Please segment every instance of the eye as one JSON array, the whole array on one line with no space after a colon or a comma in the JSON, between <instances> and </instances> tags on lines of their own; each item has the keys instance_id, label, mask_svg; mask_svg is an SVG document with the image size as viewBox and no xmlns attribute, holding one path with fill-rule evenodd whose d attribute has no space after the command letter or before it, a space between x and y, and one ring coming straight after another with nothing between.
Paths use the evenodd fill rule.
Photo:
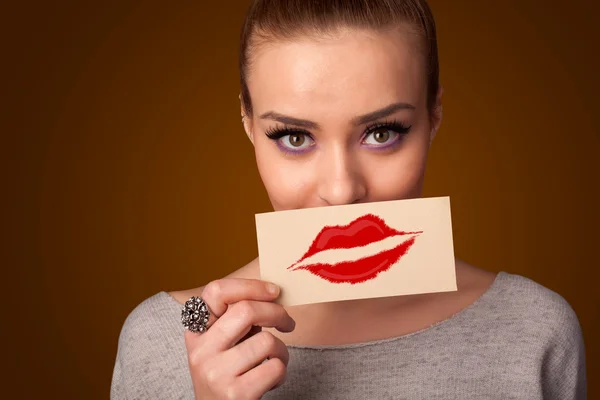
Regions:
<instances>
[{"instance_id":1,"label":"eye","mask_svg":"<svg viewBox=\"0 0 600 400\"><path fill-rule=\"evenodd\" d=\"M310 132L298 129L282 127L275 127L266 131L265 134L268 138L276 142L278 147L283 151L287 153L301 153L309 150L307 149L315 144Z\"/></svg>"},{"instance_id":2,"label":"eye","mask_svg":"<svg viewBox=\"0 0 600 400\"><path fill-rule=\"evenodd\" d=\"M312 144L312 139L303 133L293 133L283 136L279 140L283 147L295 150L301 150L311 146Z\"/></svg>"},{"instance_id":3,"label":"eye","mask_svg":"<svg viewBox=\"0 0 600 400\"><path fill-rule=\"evenodd\" d=\"M363 143L372 148L385 149L389 148L400 142L403 137L409 133L411 126L405 125L404 123L394 120L376 124L367 128L364 136Z\"/></svg>"},{"instance_id":4,"label":"eye","mask_svg":"<svg viewBox=\"0 0 600 400\"><path fill-rule=\"evenodd\" d=\"M395 132L389 128L385 127L380 127L382 128L377 128L367 134L364 140L364 143L370 145L384 145L395 140L400 133Z\"/></svg>"}]
</instances>

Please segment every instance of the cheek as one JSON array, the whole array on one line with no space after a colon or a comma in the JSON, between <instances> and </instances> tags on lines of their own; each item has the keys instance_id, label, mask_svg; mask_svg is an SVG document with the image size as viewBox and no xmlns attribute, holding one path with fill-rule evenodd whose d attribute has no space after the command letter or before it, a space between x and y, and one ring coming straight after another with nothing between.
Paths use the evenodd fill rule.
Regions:
<instances>
[{"instance_id":1,"label":"cheek","mask_svg":"<svg viewBox=\"0 0 600 400\"><path fill-rule=\"evenodd\" d=\"M384 160L379 161L377 168L370 168L364 173L369 190L369 196L372 201L381 201L419 197L421 193L425 170L428 148L427 144L422 140L417 140L411 143L407 143L403 151Z\"/></svg>"},{"instance_id":2,"label":"cheek","mask_svg":"<svg viewBox=\"0 0 600 400\"><path fill-rule=\"evenodd\" d=\"M291 161L281 155L277 149L273 149L274 146L269 146L270 143L255 143L255 152L258 170L267 193L275 210L295 209L303 207L312 188L311 179L314 176L310 166L300 161Z\"/></svg>"}]
</instances>

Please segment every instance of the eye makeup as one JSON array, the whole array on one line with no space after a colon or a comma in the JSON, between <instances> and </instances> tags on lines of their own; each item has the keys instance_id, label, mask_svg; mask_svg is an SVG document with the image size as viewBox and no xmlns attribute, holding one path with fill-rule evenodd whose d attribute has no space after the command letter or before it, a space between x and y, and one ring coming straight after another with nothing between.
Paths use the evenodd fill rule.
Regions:
<instances>
[{"instance_id":1,"label":"eye makeup","mask_svg":"<svg viewBox=\"0 0 600 400\"><path fill-rule=\"evenodd\" d=\"M302 154L311 150L315 143L314 139L311 133L305 129L282 126L270 127L265 133L268 138L275 141L280 149L287 154ZM390 120L372 124L366 127L361 139L362 143L370 135L383 131L384 132L388 131L393 133L392 138L386 143L380 144L367 144L363 143L366 147L377 151L389 149L400 143L402 138L410 132L411 126L397 120ZM289 147L282 144L282 139L288 136L293 136L295 135L304 136L305 140L311 141L310 145L303 148L293 149L293 147Z\"/></svg>"},{"instance_id":2,"label":"eye makeup","mask_svg":"<svg viewBox=\"0 0 600 400\"><path fill-rule=\"evenodd\" d=\"M375 144L368 144L364 143L365 146L376 151L387 150L393 147L401 142L404 136L405 136L409 133L412 126L396 120L391 120L372 124L367 127L363 136L362 141L364 142L367 137L378 132L391 132L394 134L392 139L381 145Z\"/></svg>"},{"instance_id":3,"label":"eye makeup","mask_svg":"<svg viewBox=\"0 0 600 400\"><path fill-rule=\"evenodd\" d=\"M276 141L278 146L281 151L287 154L293 155L297 155L305 153L310 150L310 148L314 146L314 140L311 135L309 131L303 129L282 127L273 127L266 130L265 135L270 139ZM312 142L309 146L302 148L293 149L293 147L286 146L282 143L282 139L286 137L290 137L295 135L304 136L305 140Z\"/></svg>"}]
</instances>

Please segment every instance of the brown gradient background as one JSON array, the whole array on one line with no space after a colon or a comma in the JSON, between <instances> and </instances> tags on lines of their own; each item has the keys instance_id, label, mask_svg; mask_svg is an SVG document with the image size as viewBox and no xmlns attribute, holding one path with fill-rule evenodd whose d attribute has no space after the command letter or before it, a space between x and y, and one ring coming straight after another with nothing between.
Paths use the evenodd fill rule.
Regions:
<instances>
[{"instance_id":1,"label":"brown gradient background","mask_svg":"<svg viewBox=\"0 0 600 400\"><path fill-rule=\"evenodd\" d=\"M128 313L141 301L159 291L196 287L237 269L258 255L253 214L272 210L255 168L252 147L244 135L239 117L237 59L238 37L247 2L178 1L150 3L29 3L22 9L3 10L4 92L8 104L3 109L5 197L14 203L7 208L8 249L3 270L5 291L3 337L8 353L5 376L14 398L107 399L120 329ZM590 399L600 398L600 390L594 384L600 377L598 274L598 157L599 145L598 10L593 1L552 2L539 0L483 1L430 0L438 23L445 118L430 155L424 196L451 196L456 256L485 269L524 275L561 294L578 313L586 345Z\"/></svg>"}]
</instances>

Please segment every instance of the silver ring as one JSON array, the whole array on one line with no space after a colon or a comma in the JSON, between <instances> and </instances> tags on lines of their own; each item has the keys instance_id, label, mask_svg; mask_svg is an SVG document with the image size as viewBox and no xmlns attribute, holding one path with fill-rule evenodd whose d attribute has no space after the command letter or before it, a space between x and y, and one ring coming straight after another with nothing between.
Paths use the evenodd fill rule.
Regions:
<instances>
[{"instance_id":1,"label":"silver ring","mask_svg":"<svg viewBox=\"0 0 600 400\"><path fill-rule=\"evenodd\" d=\"M199 333L206 332L210 314L207 304L199 297L193 296L184 304L181 314L181 321L185 329L192 331L190 332Z\"/></svg>"}]
</instances>

